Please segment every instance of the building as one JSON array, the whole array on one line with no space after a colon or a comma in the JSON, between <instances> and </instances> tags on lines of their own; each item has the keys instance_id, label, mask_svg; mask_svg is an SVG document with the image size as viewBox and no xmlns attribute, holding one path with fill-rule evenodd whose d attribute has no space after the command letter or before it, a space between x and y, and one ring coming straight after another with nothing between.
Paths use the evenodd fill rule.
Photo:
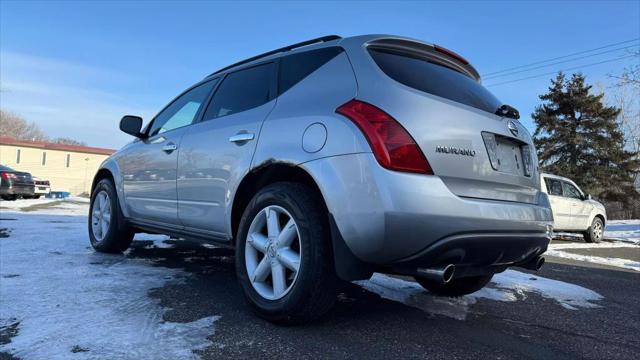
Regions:
<instances>
[{"instance_id":1,"label":"building","mask_svg":"<svg viewBox=\"0 0 640 360\"><path fill-rule=\"evenodd\" d=\"M116 150L101 148L21 140L0 136L0 164L10 167L15 170L29 172L34 176L50 182L52 191L62 191L69 192L73 195L77 195L90 192L92 180L100 164Z\"/></svg>"}]
</instances>

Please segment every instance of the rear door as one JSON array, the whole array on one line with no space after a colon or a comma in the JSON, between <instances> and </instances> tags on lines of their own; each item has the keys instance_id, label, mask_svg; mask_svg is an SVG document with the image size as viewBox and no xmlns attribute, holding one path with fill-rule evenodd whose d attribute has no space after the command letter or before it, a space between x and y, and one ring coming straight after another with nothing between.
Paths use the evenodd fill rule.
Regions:
<instances>
[{"instance_id":1,"label":"rear door","mask_svg":"<svg viewBox=\"0 0 640 360\"><path fill-rule=\"evenodd\" d=\"M575 230L586 230L589 213L589 204L584 202L582 192L578 188L569 182L564 181L562 182L563 188L563 192L566 199L570 204L571 210L570 229Z\"/></svg>"},{"instance_id":2,"label":"rear door","mask_svg":"<svg viewBox=\"0 0 640 360\"><path fill-rule=\"evenodd\" d=\"M129 145L122 153L117 160L123 176L125 203L131 217L141 220L149 220L172 226L178 226L177 207L176 176L177 161L181 140L188 127L200 112L215 82L210 81L192 88L177 98L154 118L147 130L148 138Z\"/></svg>"},{"instance_id":3,"label":"rear door","mask_svg":"<svg viewBox=\"0 0 640 360\"><path fill-rule=\"evenodd\" d=\"M380 76L380 72L372 72L358 78L360 98L382 108L406 128L420 147L436 175L441 177L450 190L457 195L474 198L536 203L539 184L537 173L537 161L530 134L516 119L495 115L502 103L475 79L449 64L455 62L467 68L460 60L447 58L442 61L428 54L429 45L404 42L401 50L370 45L368 52L375 63L388 77ZM378 81L368 83L370 77Z\"/></svg>"},{"instance_id":4,"label":"rear door","mask_svg":"<svg viewBox=\"0 0 640 360\"><path fill-rule=\"evenodd\" d=\"M230 211L233 191L245 174L249 171L262 123L275 105L276 85L275 86L276 65L270 62L237 71L226 75L215 92L200 122L191 127L183 139L178 164L178 210L181 223L189 230L202 232L206 235L225 237L228 233L226 214Z\"/></svg>"},{"instance_id":5,"label":"rear door","mask_svg":"<svg viewBox=\"0 0 640 360\"><path fill-rule=\"evenodd\" d=\"M571 210L572 204L564 195L562 181L554 178L545 177L544 180L549 198L554 218L554 229L559 230L568 230L572 228Z\"/></svg>"}]
</instances>

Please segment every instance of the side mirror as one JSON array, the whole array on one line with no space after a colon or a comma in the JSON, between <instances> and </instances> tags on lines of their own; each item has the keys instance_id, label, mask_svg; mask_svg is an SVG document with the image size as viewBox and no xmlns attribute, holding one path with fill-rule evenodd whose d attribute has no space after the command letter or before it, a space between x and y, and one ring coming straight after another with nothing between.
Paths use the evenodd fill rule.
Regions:
<instances>
[{"instance_id":1,"label":"side mirror","mask_svg":"<svg viewBox=\"0 0 640 360\"><path fill-rule=\"evenodd\" d=\"M592 196L590 194L586 194L584 197L584 200L592 200Z\"/></svg>"},{"instance_id":2,"label":"side mirror","mask_svg":"<svg viewBox=\"0 0 640 360\"><path fill-rule=\"evenodd\" d=\"M136 137L138 138L142 138L145 136L141 132L143 120L141 117L129 115L125 115L121 120L119 126L121 131Z\"/></svg>"}]
</instances>

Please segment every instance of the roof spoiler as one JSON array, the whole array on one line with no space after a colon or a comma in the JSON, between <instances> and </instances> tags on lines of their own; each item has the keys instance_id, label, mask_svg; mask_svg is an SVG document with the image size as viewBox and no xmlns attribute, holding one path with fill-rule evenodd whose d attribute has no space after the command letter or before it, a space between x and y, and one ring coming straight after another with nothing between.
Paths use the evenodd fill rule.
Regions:
<instances>
[{"instance_id":1,"label":"roof spoiler","mask_svg":"<svg viewBox=\"0 0 640 360\"><path fill-rule=\"evenodd\" d=\"M419 58L427 58L437 62L441 65L448 67L456 71L466 75L479 82L480 82L480 76L476 69L465 59L461 56L450 50L442 47L438 45L426 43L415 40L404 39L402 38L385 37L371 41L366 45L370 48L404 53L411 56L416 56Z\"/></svg>"},{"instance_id":2,"label":"roof spoiler","mask_svg":"<svg viewBox=\"0 0 640 360\"><path fill-rule=\"evenodd\" d=\"M337 35L329 35L297 43L284 47L280 48L267 52L261 54L238 62L223 68L209 75L208 77L222 72L229 69L269 56L275 54L288 51L305 46L317 43L321 43L335 40L342 39L342 37Z\"/></svg>"}]
</instances>

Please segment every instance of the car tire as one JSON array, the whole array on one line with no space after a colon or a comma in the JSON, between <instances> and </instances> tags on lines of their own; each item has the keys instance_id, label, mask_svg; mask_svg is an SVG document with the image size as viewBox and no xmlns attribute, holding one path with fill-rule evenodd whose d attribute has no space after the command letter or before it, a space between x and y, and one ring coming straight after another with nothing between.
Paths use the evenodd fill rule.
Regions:
<instances>
[{"instance_id":1,"label":"car tire","mask_svg":"<svg viewBox=\"0 0 640 360\"><path fill-rule=\"evenodd\" d=\"M238 279L248 302L257 315L271 322L288 325L299 324L315 320L330 310L336 300L338 283L333 264L330 235L326 210L320 205L321 201L308 186L298 183L280 182L269 185L258 192L246 207L239 226L236 247L236 271ZM298 252L298 268L295 272L289 268L294 261L286 262L284 255L286 251ZM271 232L269 219L276 219L276 228L282 232ZM267 261L266 271L257 271L263 261ZM293 220L297 232L291 229L289 220ZM296 234L289 237L280 234Z\"/></svg>"},{"instance_id":2,"label":"car tire","mask_svg":"<svg viewBox=\"0 0 640 360\"><path fill-rule=\"evenodd\" d=\"M473 293L481 289L491 281L493 275L486 275L484 276L476 276L459 278L455 278L445 284L432 280L420 277L415 277L416 281L424 288L435 295L442 296L457 297Z\"/></svg>"},{"instance_id":3,"label":"car tire","mask_svg":"<svg viewBox=\"0 0 640 360\"><path fill-rule=\"evenodd\" d=\"M35 195L30 198L34 199L38 199L42 196L40 195Z\"/></svg>"},{"instance_id":4,"label":"car tire","mask_svg":"<svg viewBox=\"0 0 640 360\"><path fill-rule=\"evenodd\" d=\"M16 195L5 195L1 196L2 199L8 201L14 201L18 198L17 197Z\"/></svg>"},{"instance_id":5,"label":"car tire","mask_svg":"<svg viewBox=\"0 0 640 360\"><path fill-rule=\"evenodd\" d=\"M89 235L91 244L94 249L99 252L110 253L119 253L127 249L130 245L135 234L133 230L125 221L120 209L117 195L113 183L110 179L102 179L96 186L91 197L88 225Z\"/></svg>"},{"instance_id":6,"label":"car tire","mask_svg":"<svg viewBox=\"0 0 640 360\"><path fill-rule=\"evenodd\" d=\"M595 217L591 225L587 230L587 231L583 233L584 238L587 243L598 243L602 240L604 232L604 226L603 222L599 217Z\"/></svg>"}]
</instances>

